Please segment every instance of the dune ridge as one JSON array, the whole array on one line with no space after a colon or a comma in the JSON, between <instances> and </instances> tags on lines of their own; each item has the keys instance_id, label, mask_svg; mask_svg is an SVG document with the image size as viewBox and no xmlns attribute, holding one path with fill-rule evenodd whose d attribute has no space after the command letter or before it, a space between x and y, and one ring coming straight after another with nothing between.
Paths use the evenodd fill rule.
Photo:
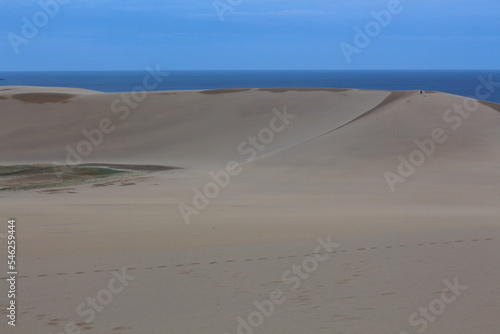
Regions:
<instances>
[{"instance_id":1,"label":"dune ridge","mask_svg":"<svg viewBox=\"0 0 500 334\"><path fill-rule=\"evenodd\" d=\"M181 91L168 95L160 95L165 93L153 92L135 108L128 108L127 118L122 120L113 105L115 100L121 101L121 94L106 94L81 90L22 87L6 87L0 94L3 99L0 108L3 117L0 148L3 152L2 163L43 163L66 160L68 146L75 150L78 143L87 139L81 132L98 129L100 120L108 117L116 129L110 134L105 134L102 144L93 147L90 155L81 159L89 162L156 164L182 166L189 168L210 167L238 157L235 146L245 139L244 131L250 135L259 131L272 115L272 110L286 108L292 113L297 113L298 118L291 127L279 135L261 154L265 155L313 139L350 124L375 111L383 111L390 104L399 103L400 108L411 99L418 98L417 92L389 92L323 89L266 89L213 91ZM460 99L446 94L436 93L420 100L427 102ZM29 95L35 101L40 104L23 103ZM488 109L482 108L478 113L486 114ZM485 104L490 108L495 108L495 104ZM36 127L25 120L31 120ZM424 108L434 108L425 104ZM122 107L127 104L117 103ZM149 136L141 136L147 132Z\"/></svg>"}]
</instances>

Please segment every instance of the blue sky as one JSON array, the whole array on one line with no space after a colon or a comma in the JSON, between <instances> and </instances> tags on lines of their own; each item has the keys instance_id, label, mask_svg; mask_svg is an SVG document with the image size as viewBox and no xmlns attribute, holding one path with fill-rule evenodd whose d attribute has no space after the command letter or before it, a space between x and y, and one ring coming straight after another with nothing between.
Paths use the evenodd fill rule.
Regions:
<instances>
[{"instance_id":1,"label":"blue sky","mask_svg":"<svg viewBox=\"0 0 500 334\"><path fill-rule=\"evenodd\" d=\"M214 7L213 0L0 0L0 70L142 70L147 66L159 65L166 70L217 69L500 69L500 0L400 0L397 13L391 14L390 21L385 27L375 21L371 11L380 12L398 0L216 0L226 11L221 18ZM370 23L372 30L368 45L354 43L356 26L363 32ZM59 7L51 17L43 11L42 4L51 4ZM358 49L346 57L339 46L344 43ZM26 29L26 25L33 25L37 31Z\"/></svg>"}]
</instances>

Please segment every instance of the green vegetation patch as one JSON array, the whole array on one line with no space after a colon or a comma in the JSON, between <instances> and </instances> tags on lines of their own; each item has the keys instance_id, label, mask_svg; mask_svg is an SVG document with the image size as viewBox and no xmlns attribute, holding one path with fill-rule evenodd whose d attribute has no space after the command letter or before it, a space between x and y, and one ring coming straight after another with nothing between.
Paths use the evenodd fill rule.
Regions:
<instances>
[{"instance_id":1,"label":"green vegetation patch","mask_svg":"<svg viewBox=\"0 0 500 334\"><path fill-rule=\"evenodd\" d=\"M108 168L75 166L63 165L14 165L10 166L0 166L0 191L13 191L52 187L63 187L65 186L92 182L98 179L129 175L132 172Z\"/></svg>"}]
</instances>

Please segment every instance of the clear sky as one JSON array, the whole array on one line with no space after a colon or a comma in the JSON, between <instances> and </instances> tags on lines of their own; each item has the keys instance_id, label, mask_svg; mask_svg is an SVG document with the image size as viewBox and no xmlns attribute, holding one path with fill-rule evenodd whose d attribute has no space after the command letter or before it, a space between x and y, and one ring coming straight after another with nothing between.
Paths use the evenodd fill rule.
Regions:
<instances>
[{"instance_id":1,"label":"clear sky","mask_svg":"<svg viewBox=\"0 0 500 334\"><path fill-rule=\"evenodd\" d=\"M159 65L166 70L217 69L500 69L500 0L229 0L0 0L0 70L142 70L147 66Z\"/></svg>"}]
</instances>

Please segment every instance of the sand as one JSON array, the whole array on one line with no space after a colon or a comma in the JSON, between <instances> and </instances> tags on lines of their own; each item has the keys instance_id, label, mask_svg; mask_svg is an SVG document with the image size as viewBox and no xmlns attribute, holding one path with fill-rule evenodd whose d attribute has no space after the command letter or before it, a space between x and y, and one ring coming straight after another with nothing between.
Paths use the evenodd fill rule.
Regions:
<instances>
[{"instance_id":1,"label":"sand","mask_svg":"<svg viewBox=\"0 0 500 334\"><path fill-rule=\"evenodd\" d=\"M35 87L8 87L0 92L0 148L2 165L70 163L106 168L131 169L135 176L75 184L68 187L0 192L1 232L4 237L8 218L16 218L18 233L18 316L16 328L9 327L5 316L0 319L1 333L70 333L73 322L77 333L351 333L498 333L500 314L499 293L500 185L500 105L440 93L313 89L260 89L170 92L153 92L134 101L120 95L81 90ZM6 277L6 239L1 239L0 277ZM7 305L6 290L2 289L0 304L4 313ZM97 305L92 309L87 298L95 298ZM324 246L328 238L336 245Z\"/></svg>"}]
</instances>

